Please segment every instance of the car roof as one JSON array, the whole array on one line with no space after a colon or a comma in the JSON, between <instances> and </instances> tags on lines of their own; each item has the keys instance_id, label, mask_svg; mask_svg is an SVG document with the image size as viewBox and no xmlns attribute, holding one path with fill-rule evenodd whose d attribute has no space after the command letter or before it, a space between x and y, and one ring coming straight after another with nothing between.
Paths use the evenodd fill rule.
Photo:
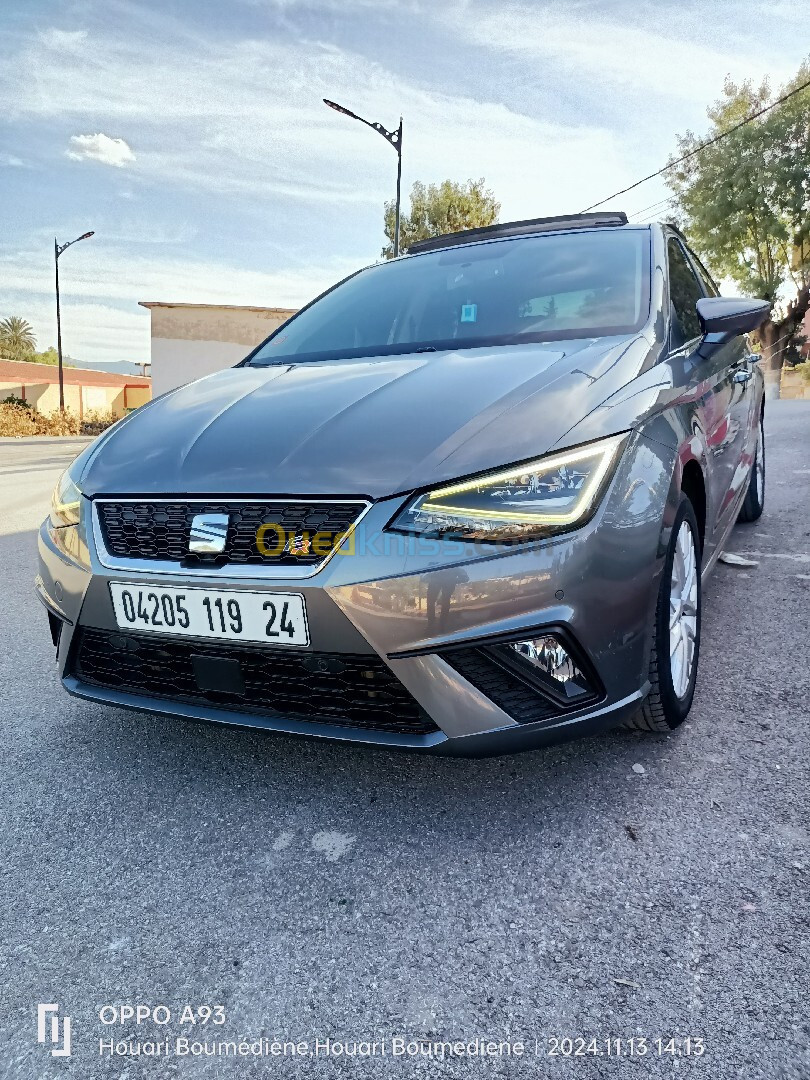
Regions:
<instances>
[{"instance_id":1,"label":"car roof","mask_svg":"<svg viewBox=\"0 0 810 1080\"><path fill-rule=\"evenodd\" d=\"M610 212L588 213L544 217L507 222L437 236L415 242L408 249L407 255L416 254L488 240L529 235L542 232L565 231L579 229L612 228L626 226L628 222L627 214L619 210Z\"/></svg>"}]
</instances>

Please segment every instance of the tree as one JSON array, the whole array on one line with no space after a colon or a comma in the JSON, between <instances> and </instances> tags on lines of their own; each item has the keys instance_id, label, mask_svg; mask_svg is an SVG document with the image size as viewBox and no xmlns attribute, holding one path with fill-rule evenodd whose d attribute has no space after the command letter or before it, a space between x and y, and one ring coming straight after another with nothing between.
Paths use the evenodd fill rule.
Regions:
<instances>
[{"instance_id":1,"label":"tree","mask_svg":"<svg viewBox=\"0 0 810 1080\"><path fill-rule=\"evenodd\" d=\"M447 180L438 185L434 184L426 185L418 181L412 186L410 215L402 214L400 226L400 250L403 254L416 241L466 229L485 226L497 222L500 208L492 192L485 187L485 179L480 179L462 184ZM389 201L384 204L384 229L389 241L382 251L384 258L393 258L393 240L395 228L395 201Z\"/></svg>"},{"instance_id":2,"label":"tree","mask_svg":"<svg viewBox=\"0 0 810 1080\"><path fill-rule=\"evenodd\" d=\"M758 332L766 378L773 392L778 394L779 374L786 351L791 348L810 304L810 88L805 89L669 171L667 182L674 193L680 225L718 278L731 278L743 293L773 301L774 311ZM739 85L727 78L722 97L706 111L712 126L706 136L699 138L689 131L678 139L679 155L690 152L707 139L722 133L779 97L810 79L810 62L804 63L795 78L775 96L766 81L755 88L749 80Z\"/></svg>"},{"instance_id":3,"label":"tree","mask_svg":"<svg viewBox=\"0 0 810 1080\"><path fill-rule=\"evenodd\" d=\"M36 339L31 325L25 320L16 316L10 316L0 322L0 352L9 359L16 360L28 360L36 347Z\"/></svg>"},{"instance_id":4,"label":"tree","mask_svg":"<svg viewBox=\"0 0 810 1080\"><path fill-rule=\"evenodd\" d=\"M34 362L54 366L58 364L58 354L55 348L52 346L43 351L33 353L29 359ZM72 366L66 363L65 366Z\"/></svg>"}]
</instances>

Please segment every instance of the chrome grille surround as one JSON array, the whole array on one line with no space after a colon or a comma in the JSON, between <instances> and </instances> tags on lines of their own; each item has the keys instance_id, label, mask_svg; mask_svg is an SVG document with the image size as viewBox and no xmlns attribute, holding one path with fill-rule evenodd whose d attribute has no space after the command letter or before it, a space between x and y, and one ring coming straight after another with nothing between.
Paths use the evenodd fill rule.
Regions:
<instances>
[{"instance_id":1,"label":"chrome grille surround","mask_svg":"<svg viewBox=\"0 0 810 1080\"><path fill-rule=\"evenodd\" d=\"M188 506L192 517L207 507L260 507L277 506L281 509L294 506L351 508L356 512L348 527L349 532L354 531L373 504L367 499L299 498L282 498L178 497L128 496L117 498L103 496L91 499L91 524L96 553L100 564L107 569L158 574L174 574L236 578L272 577L282 579L298 579L311 577L318 573L343 545L335 546L317 562L297 561L285 564L268 558L250 562L207 562L202 560L193 564L187 560L120 555L111 551L105 537L101 516L101 507L110 504L122 505L167 507Z\"/></svg>"}]
</instances>

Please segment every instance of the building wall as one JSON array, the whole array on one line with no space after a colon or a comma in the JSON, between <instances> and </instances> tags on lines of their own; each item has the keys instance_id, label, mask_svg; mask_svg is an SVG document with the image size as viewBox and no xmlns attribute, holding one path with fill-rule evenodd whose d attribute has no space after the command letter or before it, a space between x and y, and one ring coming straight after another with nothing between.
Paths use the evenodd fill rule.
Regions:
<instances>
[{"instance_id":1,"label":"building wall","mask_svg":"<svg viewBox=\"0 0 810 1080\"><path fill-rule=\"evenodd\" d=\"M810 400L810 381L806 380L798 370L795 370L783 368L781 376L781 397L784 399L801 399ZM807 364L801 364L802 369Z\"/></svg>"},{"instance_id":2,"label":"building wall","mask_svg":"<svg viewBox=\"0 0 810 1080\"><path fill-rule=\"evenodd\" d=\"M129 386L124 388L121 398L121 408L126 411L137 408L151 400L152 394L152 387Z\"/></svg>"},{"instance_id":3,"label":"building wall","mask_svg":"<svg viewBox=\"0 0 810 1080\"><path fill-rule=\"evenodd\" d=\"M237 363L295 312L291 309L197 305L145 304L151 311L151 369L154 393L159 394Z\"/></svg>"},{"instance_id":4,"label":"building wall","mask_svg":"<svg viewBox=\"0 0 810 1080\"><path fill-rule=\"evenodd\" d=\"M103 412L108 411L119 397L123 398L123 388L110 388L94 386L86 386L81 388L82 392L82 405L84 411L98 411Z\"/></svg>"},{"instance_id":5,"label":"building wall","mask_svg":"<svg viewBox=\"0 0 810 1080\"><path fill-rule=\"evenodd\" d=\"M245 357L251 348L242 345L212 340L190 340L153 337L151 344L152 375L154 391L156 396L212 373L233 366Z\"/></svg>"},{"instance_id":6,"label":"building wall","mask_svg":"<svg viewBox=\"0 0 810 1080\"><path fill-rule=\"evenodd\" d=\"M10 384L0 383L0 400L12 394L23 399L33 408L46 415L59 410L59 389L58 384L42 383L11 386ZM65 409L79 415L82 406L81 395L81 387L73 385L64 385Z\"/></svg>"},{"instance_id":7,"label":"building wall","mask_svg":"<svg viewBox=\"0 0 810 1080\"><path fill-rule=\"evenodd\" d=\"M84 419L89 412L111 413L117 418L151 399L151 388L138 386L81 386L66 384L64 388L65 409ZM10 395L23 398L35 409L45 415L59 411L59 384L44 383L38 384L13 385L0 381L0 400Z\"/></svg>"},{"instance_id":8,"label":"building wall","mask_svg":"<svg viewBox=\"0 0 810 1080\"><path fill-rule=\"evenodd\" d=\"M24 396L24 388L19 384L14 384L0 381L0 401L10 396L21 398Z\"/></svg>"}]
</instances>

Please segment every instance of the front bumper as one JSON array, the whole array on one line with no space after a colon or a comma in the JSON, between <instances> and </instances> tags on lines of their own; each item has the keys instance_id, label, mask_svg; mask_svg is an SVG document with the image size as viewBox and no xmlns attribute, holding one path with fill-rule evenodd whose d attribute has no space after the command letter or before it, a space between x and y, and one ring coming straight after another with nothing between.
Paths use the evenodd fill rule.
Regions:
<instances>
[{"instance_id":1,"label":"front bumper","mask_svg":"<svg viewBox=\"0 0 810 1080\"><path fill-rule=\"evenodd\" d=\"M233 590L289 590L293 582L261 567L251 577L228 578L228 569L160 573L103 566L92 533L89 506L73 538L44 524L39 535L40 567L36 589L52 616L62 622L56 655L64 687L73 695L106 704L198 720L439 753L471 755L516 751L613 726L636 711L648 688L649 636L662 561L662 536L674 464L670 450L638 435L632 438L597 515L582 529L547 542L463 558L454 546L437 543L429 550L411 550L383 530L403 501L399 497L374 503L364 520L363 541L352 556L335 556L316 574L293 583L305 597L311 633L308 655L369 659L369 668L385 667L430 723L403 730L387 722L383 694L379 726L357 726L285 711L251 711L249 699L238 707L200 694L193 701L185 691L174 696L94 683L83 677L76 656L85 629L119 636L108 589L111 580L184 588L206 585ZM534 635L550 627L561 628L587 657L600 691L586 706L544 713L504 707L504 698L485 691L486 683L463 676L454 658L460 649L477 649L488 642Z\"/></svg>"}]
</instances>

